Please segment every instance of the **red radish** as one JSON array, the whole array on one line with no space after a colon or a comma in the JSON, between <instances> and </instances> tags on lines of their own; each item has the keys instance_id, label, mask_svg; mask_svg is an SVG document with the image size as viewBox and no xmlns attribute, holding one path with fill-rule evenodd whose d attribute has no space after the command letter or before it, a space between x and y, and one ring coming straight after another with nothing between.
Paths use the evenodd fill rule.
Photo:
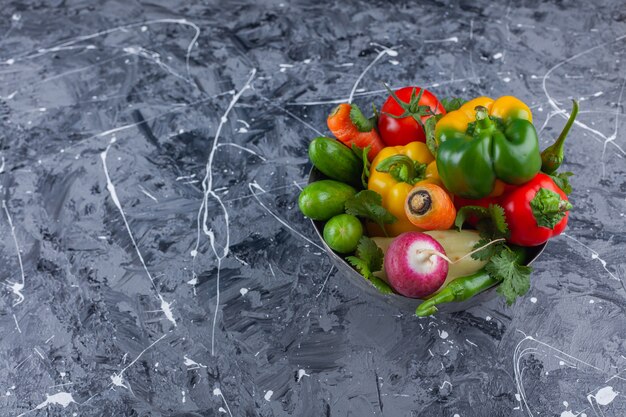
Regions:
<instances>
[{"instance_id":1,"label":"red radish","mask_svg":"<svg viewBox=\"0 0 626 417\"><path fill-rule=\"evenodd\" d=\"M445 256L445 252L440 243L427 234L419 232L406 232L395 238L390 245L384 258L384 266L389 284L400 294L412 298L423 298L437 291L445 281L448 271L448 262L441 255Z\"/></svg>"}]
</instances>

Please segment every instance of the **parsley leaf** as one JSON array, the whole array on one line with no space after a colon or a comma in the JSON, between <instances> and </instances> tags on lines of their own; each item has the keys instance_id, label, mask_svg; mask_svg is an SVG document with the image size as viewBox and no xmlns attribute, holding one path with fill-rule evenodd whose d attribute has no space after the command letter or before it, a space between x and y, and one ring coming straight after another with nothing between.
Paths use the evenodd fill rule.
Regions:
<instances>
[{"instance_id":1,"label":"parsley leaf","mask_svg":"<svg viewBox=\"0 0 626 417\"><path fill-rule=\"evenodd\" d=\"M461 231L463 225L469 217L474 216L480 219L484 219L489 217L489 212L486 208L479 206L464 206L458 210L454 225Z\"/></svg>"},{"instance_id":2,"label":"parsley leaf","mask_svg":"<svg viewBox=\"0 0 626 417\"><path fill-rule=\"evenodd\" d=\"M506 219L505 212L502 206L495 204L489 204L489 210L490 218L492 221L496 232L499 235L494 237L508 237L510 233Z\"/></svg>"},{"instance_id":3,"label":"parsley leaf","mask_svg":"<svg viewBox=\"0 0 626 417\"><path fill-rule=\"evenodd\" d=\"M476 260L481 261L487 261L502 249L504 243L495 243L485 247L479 251L472 254L471 257ZM493 241L492 239L486 238L482 238L471 248L474 250L486 245Z\"/></svg>"},{"instance_id":4,"label":"parsley leaf","mask_svg":"<svg viewBox=\"0 0 626 417\"><path fill-rule=\"evenodd\" d=\"M374 241L366 236L362 236L356 250L355 255L346 257L346 260L353 265L356 270L373 284L381 293L388 294L392 293L392 291L388 284L372 274L382 269L384 255L382 250L378 247Z\"/></svg>"},{"instance_id":5,"label":"parsley leaf","mask_svg":"<svg viewBox=\"0 0 626 417\"><path fill-rule=\"evenodd\" d=\"M493 239L505 237L509 236L509 231L504 210L500 205L494 204L490 204L488 208L480 206L465 206L458 210L454 226L461 230L463 225L470 217L474 217L478 219L476 227L483 238L489 238Z\"/></svg>"},{"instance_id":6,"label":"parsley leaf","mask_svg":"<svg viewBox=\"0 0 626 417\"><path fill-rule=\"evenodd\" d=\"M377 224L385 231L384 224L394 223L397 219L397 218L382 206L382 197L374 191L370 190L363 190L350 199L346 201L345 206L346 213L349 214L370 220Z\"/></svg>"},{"instance_id":7,"label":"parsley leaf","mask_svg":"<svg viewBox=\"0 0 626 417\"><path fill-rule=\"evenodd\" d=\"M440 102L447 112L458 110L461 106L467 102L468 101L457 97L452 97L454 98L443 98Z\"/></svg>"},{"instance_id":8,"label":"parsley leaf","mask_svg":"<svg viewBox=\"0 0 626 417\"><path fill-rule=\"evenodd\" d=\"M531 267L519 264L517 255L514 252L507 248L492 257L484 269L495 279L502 281L498 287L497 292L505 297L508 305L513 304L516 298L525 294L530 287L530 275L532 271Z\"/></svg>"},{"instance_id":9,"label":"parsley leaf","mask_svg":"<svg viewBox=\"0 0 626 417\"><path fill-rule=\"evenodd\" d=\"M362 160L363 166L361 177L362 187L367 188L368 181L370 174L370 169L371 163L369 162L368 155L371 148L371 144L362 149L353 143L351 148L353 152L358 158Z\"/></svg>"},{"instance_id":10,"label":"parsley leaf","mask_svg":"<svg viewBox=\"0 0 626 417\"><path fill-rule=\"evenodd\" d=\"M572 190L571 185L568 178L574 175L572 172L562 172L560 173L555 173L550 175L551 178L558 187L567 195L571 194Z\"/></svg>"}]
</instances>

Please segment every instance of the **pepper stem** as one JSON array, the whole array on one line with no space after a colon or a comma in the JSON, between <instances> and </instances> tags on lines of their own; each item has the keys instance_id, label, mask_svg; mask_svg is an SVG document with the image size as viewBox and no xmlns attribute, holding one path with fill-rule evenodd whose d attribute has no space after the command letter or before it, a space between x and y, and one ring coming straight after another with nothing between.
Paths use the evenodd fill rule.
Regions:
<instances>
[{"instance_id":1,"label":"pepper stem","mask_svg":"<svg viewBox=\"0 0 626 417\"><path fill-rule=\"evenodd\" d=\"M564 159L564 142L571 128L575 121L579 108L577 100L572 100L573 104L572 111L565 126L554 144L545 149L541 154L542 164L541 171L549 175L558 170Z\"/></svg>"},{"instance_id":2,"label":"pepper stem","mask_svg":"<svg viewBox=\"0 0 626 417\"><path fill-rule=\"evenodd\" d=\"M476 111L476 120L477 128L478 126L481 130L489 128L493 123L489 117L487 108L483 106L476 106L474 110Z\"/></svg>"},{"instance_id":3,"label":"pepper stem","mask_svg":"<svg viewBox=\"0 0 626 417\"><path fill-rule=\"evenodd\" d=\"M393 155L380 162L376 167L376 171L380 172L389 173L397 182L405 182L412 185L424 178L425 174L426 165L413 160L405 155Z\"/></svg>"}]
</instances>

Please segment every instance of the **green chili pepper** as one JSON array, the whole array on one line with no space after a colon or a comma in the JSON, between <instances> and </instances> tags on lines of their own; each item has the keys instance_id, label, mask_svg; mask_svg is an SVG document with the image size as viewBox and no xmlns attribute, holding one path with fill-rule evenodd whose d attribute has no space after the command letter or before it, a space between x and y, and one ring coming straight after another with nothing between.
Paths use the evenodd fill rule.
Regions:
<instances>
[{"instance_id":1,"label":"green chili pepper","mask_svg":"<svg viewBox=\"0 0 626 417\"><path fill-rule=\"evenodd\" d=\"M574 122L579 110L578 102L572 99L573 105L572 111L564 128L554 144L545 149L541 154L542 164L541 171L549 175L550 175L557 171L564 159L564 142Z\"/></svg>"},{"instance_id":2,"label":"green chili pepper","mask_svg":"<svg viewBox=\"0 0 626 417\"><path fill-rule=\"evenodd\" d=\"M437 305L444 303L464 301L498 284L500 281L496 278L491 276L484 268L473 274L455 279L448 284L444 289L425 301L417 307L415 314L420 317L424 317L432 315L438 311ZM517 262L523 263L526 256L526 249L520 246L512 245L508 247L515 253Z\"/></svg>"}]
</instances>

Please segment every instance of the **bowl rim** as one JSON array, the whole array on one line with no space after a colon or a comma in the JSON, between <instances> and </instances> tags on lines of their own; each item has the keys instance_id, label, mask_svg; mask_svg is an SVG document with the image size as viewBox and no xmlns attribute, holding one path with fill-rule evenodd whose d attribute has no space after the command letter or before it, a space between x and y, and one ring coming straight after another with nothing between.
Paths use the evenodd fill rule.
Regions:
<instances>
[{"instance_id":1,"label":"bowl rim","mask_svg":"<svg viewBox=\"0 0 626 417\"><path fill-rule=\"evenodd\" d=\"M320 240L327 253L334 262L335 266L347 273L346 268L340 268L339 265L345 266L353 272L348 274L350 275L350 281L362 288L364 283L374 294L394 303L409 304L415 308L425 300L406 297L396 293L386 294L381 293L370 281L366 279L351 266L344 258L329 247L323 238L323 226L325 222L309 219L314 229L318 239ZM548 241L540 245L529 247L532 251L530 258L524 265L531 265L545 251ZM307 185L323 179L330 179L313 166L312 166L309 172L308 181ZM478 294L486 294L495 291L499 284L497 284ZM454 303L446 303L446 305L451 304L455 304L459 305L466 304L475 297L465 301ZM361 282L353 282L357 278ZM466 308L462 308L458 310L463 310Z\"/></svg>"}]
</instances>

